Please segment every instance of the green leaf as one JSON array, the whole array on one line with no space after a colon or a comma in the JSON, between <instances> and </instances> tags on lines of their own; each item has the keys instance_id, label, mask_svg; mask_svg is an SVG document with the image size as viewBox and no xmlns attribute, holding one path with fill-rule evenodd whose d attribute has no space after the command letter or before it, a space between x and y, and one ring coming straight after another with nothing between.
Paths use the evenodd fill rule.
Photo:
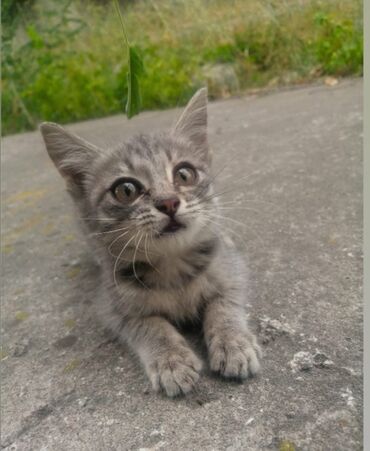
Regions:
<instances>
[{"instance_id":1,"label":"green leaf","mask_svg":"<svg viewBox=\"0 0 370 451\"><path fill-rule=\"evenodd\" d=\"M127 78L128 94L126 106L126 114L129 119L140 112L141 104L141 96L139 82L139 78L144 72L144 67L143 62L136 48L132 46L129 46L129 54L128 71Z\"/></svg>"},{"instance_id":2,"label":"green leaf","mask_svg":"<svg viewBox=\"0 0 370 451\"><path fill-rule=\"evenodd\" d=\"M121 24L125 45L127 46L128 52L128 68L127 81L128 91L126 107L126 112L128 119L129 119L140 112L141 104L141 99L139 82L139 78L144 72L144 68L142 60L136 48L131 45L128 39L124 22L120 9L118 0L114 0L115 7Z\"/></svg>"}]
</instances>

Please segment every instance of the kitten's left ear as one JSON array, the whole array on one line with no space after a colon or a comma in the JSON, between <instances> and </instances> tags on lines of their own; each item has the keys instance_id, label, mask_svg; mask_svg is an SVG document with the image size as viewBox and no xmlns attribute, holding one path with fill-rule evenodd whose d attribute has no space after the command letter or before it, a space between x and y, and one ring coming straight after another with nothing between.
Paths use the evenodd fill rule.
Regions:
<instances>
[{"instance_id":1,"label":"kitten's left ear","mask_svg":"<svg viewBox=\"0 0 370 451\"><path fill-rule=\"evenodd\" d=\"M69 189L75 194L81 194L84 179L88 173L94 159L99 155L100 151L97 147L93 145L76 135L69 132L59 125L54 123L45 122L40 125L40 129L49 155L60 173L66 181Z\"/></svg>"},{"instance_id":2,"label":"kitten's left ear","mask_svg":"<svg viewBox=\"0 0 370 451\"><path fill-rule=\"evenodd\" d=\"M200 88L191 99L176 124L173 130L174 134L184 138L191 142L195 149L207 154L207 159L210 159L207 132L207 88Z\"/></svg>"}]
</instances>

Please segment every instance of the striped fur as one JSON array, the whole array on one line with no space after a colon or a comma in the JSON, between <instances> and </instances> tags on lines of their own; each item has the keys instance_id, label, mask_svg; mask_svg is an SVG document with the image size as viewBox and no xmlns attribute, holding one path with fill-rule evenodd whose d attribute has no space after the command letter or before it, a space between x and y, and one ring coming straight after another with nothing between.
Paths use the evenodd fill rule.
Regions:
<instances>
[{"instance_id":1,"label":"striped fur","mask_svg":"<svg viewBox=\"0 0 370 451\"><path fill-rule=\"evenodd\" d=\"M55 124L45 123L40 126L49 155L66 181L68 189L77 206L84 230L88 232L91 239L91 248L102 268L102 292L97 301L98 315L105 326L130 345L139 356L155 390L163 390L169 397L190 392L198 379L203 364L176 327L183 322L200 320L209 354L209 364L212 370L225 377L242 379L257 372L259 348L254 337L248 330L245 315L246 296L248 285L247 271L244 261L218 226L214 214L217 210L216 197L213 192L210 169L211 157L207 139L207 103L206 90L202 89L195 94L173 129L166 133L139 135L111 149L99 149ZM124 205L116 200L110 188L114 182L123 177L135 178L144 188L142 195L130 205ZM172 234L162 235L170 218L155 207L159 200L173 196L179 199L180 205L175 217L184 227ZM185 162L193 166L198 174L195 183L189 186L180 186L174 182L174 168Z\"/></svg>"}]
</instances>

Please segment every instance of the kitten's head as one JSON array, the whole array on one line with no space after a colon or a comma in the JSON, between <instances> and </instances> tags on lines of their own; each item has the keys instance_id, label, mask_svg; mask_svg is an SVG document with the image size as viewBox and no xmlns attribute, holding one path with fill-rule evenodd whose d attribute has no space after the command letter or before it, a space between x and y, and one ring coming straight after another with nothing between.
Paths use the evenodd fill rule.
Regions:
<instances>
[{"instance_id":1,"label":"kitten's head","mask_svg":"<svg viewBox=\"0 0 370 451\"><path fill-rule=\"evenodd\" d=\"M67 182L67 186L91 232L95 233L110 246L110 250L115 254L123 249L122 244L127 244L127 249L143 246L154 247L163 252L178 250L179 246L190 246L209 225L207 212L213 201L210 171L211 158L207 138L207 89L201 89L193 97L173 129L166 133L142 135L136 136L112 149L101 149L68 132L58 125L50 123L43 123L40 128L49 154L61 174Z\"/></svg>"}]
</instances>

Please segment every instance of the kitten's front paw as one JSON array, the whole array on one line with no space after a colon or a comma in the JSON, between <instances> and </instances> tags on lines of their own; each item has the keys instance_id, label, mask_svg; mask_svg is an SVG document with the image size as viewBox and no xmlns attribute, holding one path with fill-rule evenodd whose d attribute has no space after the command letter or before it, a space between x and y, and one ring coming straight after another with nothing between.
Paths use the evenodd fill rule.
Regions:
<instances>
[{"instance_id":1,"label":"kitten's front paw","mask_svg":"<svg viewBox=\"0 0 370 451\"><path fill-rule=\"evenodd\" d=\"M219 373L222 377L231 378L244 379L249 376L253 376L259 371L260 367L258 359L261 355L261 351L254 337L251 334L249 338L243 335L237 335L226 337L215 337L209 345L209 351L210 367L212 371Z\"/></svg>"},{"instance_id":2,"label":"kitten's front paw","mask_svg":"<svg viewBox=\"0 0 370 451\"><path fill-rule=\"evenodd\" d=\"M147 367L147 373L151 381L153 387L156 392L163 389L168 396L172 397L187 393L191 391L199 378L199 372L203 366L198 358L190 349L180 348L165 352Z\"/></svg>"}]
</instances>

